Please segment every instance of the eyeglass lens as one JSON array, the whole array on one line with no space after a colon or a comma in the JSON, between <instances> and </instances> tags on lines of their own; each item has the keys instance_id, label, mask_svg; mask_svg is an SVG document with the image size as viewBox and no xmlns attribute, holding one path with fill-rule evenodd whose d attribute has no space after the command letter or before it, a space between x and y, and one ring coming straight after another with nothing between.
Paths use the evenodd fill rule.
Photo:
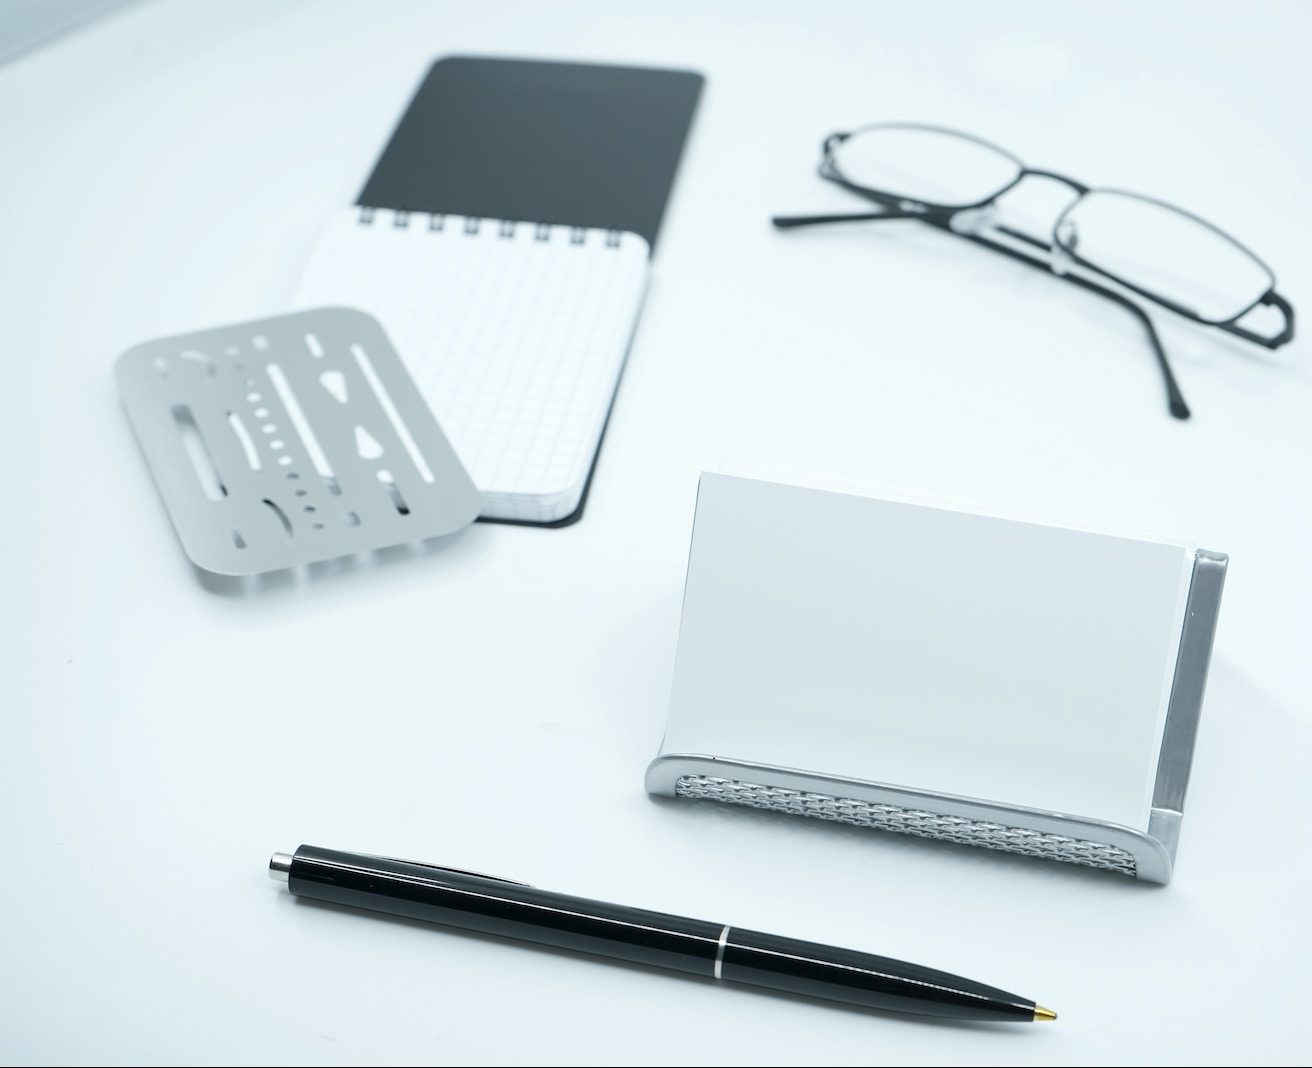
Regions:
<instances>
[{"instance_id":1,"label":"eyeglass lens","mask_svg":"<svg viewBox=\"0 0 1312 1068\"><path fill-rule=\"evenodd\" d=\"M1203 221L1170 206L1134 195L1110 190L1094 190L1081 196L1061 217L1054 230L1054 240L1074 256L1111 277L1212 323L1227 322L1250 309L1275 283L1267 268L1241 245ZM957 209L986 203L1013 185L1025 170L1019 160L999 148L958 132L920 125L888 124L858 129L832 148L828 162L846 182L890 196L938 208Z\"/></svg>"},{"instance_id":2,"label":"eyeglass lens","mask_svg":"<svg viewBox=\"0 0 1312 1068\"><path fill-rule=\"evenodd\" d=\"M1244 248L1212 226L1167 205L1118 191L1092 190L1066 211L1054 230L1058 243L1082 260L1109 275L1168 302L1210 323L1226 322L1249 310L1275 283L1268 269Z\"/></svg>"},{"instance_id":3,"label":"eyeglass lens","mask_svg":"<svg viewBox=\"0 0 1312 1068\"><path fill-rule=\"evenodd\" d=\"M1016 181L1021 171L1020 162L992 146L952 132L929 127L902 125L883 125L855 131L833 149L829 158L840 174L851 183L916 202L950 208L974 206L991 198Z\"/></svg>"}]
</instances>

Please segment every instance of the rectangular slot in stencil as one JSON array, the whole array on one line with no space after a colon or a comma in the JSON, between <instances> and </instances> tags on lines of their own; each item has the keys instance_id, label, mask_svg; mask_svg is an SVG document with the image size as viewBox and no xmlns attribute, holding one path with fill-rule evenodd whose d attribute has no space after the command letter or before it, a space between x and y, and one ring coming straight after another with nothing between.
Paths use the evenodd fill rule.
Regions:
<instances>
[{"instance_id":1,"label":"rectangular slot in stencil","mask_svg":"<svg viewBox=\"0 0 1312 1068\"><path fill-rule=\"evenodd\" d=\"M334 472L325 455L281 367L274 362L265 366L270 380L317 473L329 486L336 485Z\"/></svg>"},{"instance_id":2,"label":"rectangular slot in stencil","mask_svg":"<svg viewBox=\"0 0 1312 1068\"><path fill-rule=\"evenodd\" d=\"M183 446L204 493L210 500L220 500L227 496L227 490L209 449L201 435L190 407L183 405L172 406L171 412Z\"/></svg>"},{"instance_id":3,"label":"rectangular slot in stencil","mask_svg":"<svg viewBox=\"0 0 1312 1068\"><path fill-rule=\"evenodd\" d=\"M363 375L383 410L394 431L402 443L413 464L425 482L433 483L434 478L433 474L412 436L409 429L397 410L390 395L377 374L363 346L359 344L351 344L351 352Z\"/></svg>"},{"instance_id":4,"label":"rectangular slot in stencil","mask_svg":"<svg viewBox=\"0 0 1312 1068\"><path fill-rule=\"evenodd\" d=\"M227 419L242 448L248 463L253 471L260 471L261 465L258 450L239 415L230 410L227 414Z\"/></svg>"}]
</instances>

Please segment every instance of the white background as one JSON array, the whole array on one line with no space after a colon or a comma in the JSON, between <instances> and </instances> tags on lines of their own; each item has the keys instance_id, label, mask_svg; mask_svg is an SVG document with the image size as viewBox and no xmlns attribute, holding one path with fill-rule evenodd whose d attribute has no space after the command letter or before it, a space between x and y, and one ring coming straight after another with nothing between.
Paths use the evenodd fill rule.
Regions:
<instances>
[{"instance_id":1,"label":"white background","mask_svg":"<svg viewBox=\"0 0 1312 1068\"><path fill-rule=\"evenodd\" d=\"M812 174L823 134L880 118L939 120L993 138L1035 165L1172 199L1228 227L1272 263L1294 302L1310 308L1306 46L1312 15L1305 5L659 4L153 3L135 4L0 70L0 291L4 377L0 690L0 1058L18 1060L1054 1063L1296 1061L1307 1057L1309 659L1311 382L1306 342L1272 354L1157 315L1196 419L1172 421L1138 325L1113 305L914 225L776 234L769 214L851 206ZM559 531L479 525L437 553L237 599L205 591L182 555L115 399L111 362L142 339L281 311L326 218L353 197L430 58L452 51L694 66L709 82L658 249L653 284L582 523ZM641 776L662 735L697 472L729 456L850 477L918 496L950 498L1189 540L1233 556L1174 884L1165 889L1045 863L752 812L647 798ZM900 956L1017 990L1061 1011L1056 1025L1001 1028L937 1025L783 999L295 903L264 876L268 854L304 843L414 857L515 876L543 886Z\"/></svg>"}]
</instances>

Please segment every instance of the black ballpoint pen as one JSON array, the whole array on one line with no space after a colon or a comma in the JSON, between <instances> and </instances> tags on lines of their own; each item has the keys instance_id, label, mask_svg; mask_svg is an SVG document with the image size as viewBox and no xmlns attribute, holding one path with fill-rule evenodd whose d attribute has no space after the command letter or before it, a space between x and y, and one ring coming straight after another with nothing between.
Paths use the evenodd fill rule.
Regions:
<instances>
[{"instance_id":1,"label":"black ballpoint pen","mask_svg":"<svg viewBox=\"0 0 1312 1068\"><path fill-rule=\"evenodd\" d=\"M269 863L270 876L286 883L292 895L349 906L772 990L812 996L862 1007L976 1021L1032 1021L1056 1019L1056 1014L1032 1001L940 971L869 954L540 890L525 884L461 870L303 845L293 854L275 853Z\"/></svg>"}]
</instances>

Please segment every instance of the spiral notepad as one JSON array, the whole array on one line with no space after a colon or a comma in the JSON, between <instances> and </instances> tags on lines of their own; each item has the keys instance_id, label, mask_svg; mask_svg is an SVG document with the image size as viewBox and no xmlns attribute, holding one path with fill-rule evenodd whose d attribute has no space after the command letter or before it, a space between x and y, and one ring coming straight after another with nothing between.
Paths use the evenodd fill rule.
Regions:
<instances>
[{"instance_id":1,"label":"spiral notepad","mask_svg":"<svg viewBox=\"0 0 1312 1068\"><path fill-rule=\"evenodd\" d=\"M379 318L481 495L483 518L545 524L566 524L579 516L644 295L650 258L703 79L694 72L450 56L432 64L378 160L355 205L330 220L294 299L297 307L352 304Z\"/></svg>"},{"instance_id":2,"label":"spiral notepad","mask_svg":"<svg viewBox=\"0 0 1312 1068\"><path fill-rule=\"evenodd\" d=\"M605 423L643 297L649 263L647 242L634 234L352 207L330 221L295 298L297 308L347 303L367 309L381 320L482 497L484 517L550 523L572 514L579 505Z\"/></svg>"}]
</instances>

